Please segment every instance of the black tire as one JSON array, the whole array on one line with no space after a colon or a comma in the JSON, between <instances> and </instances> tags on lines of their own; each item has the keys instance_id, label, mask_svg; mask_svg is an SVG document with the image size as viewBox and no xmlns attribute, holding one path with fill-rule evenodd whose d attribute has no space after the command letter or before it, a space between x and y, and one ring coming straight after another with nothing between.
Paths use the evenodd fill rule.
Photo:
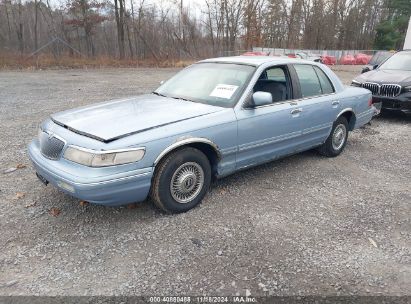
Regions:
<instances>
[{"instance_id":1,"label":"black tire","mask_svg":"<svg viewBox=\"0 0 411 304\"><path fill-rule=\"evenodd\" d=\"M346 145L349 131L348 126L347 118L340 116L334 123L330 134L325 143L321 145L318 149L319 153L325 156L330 157L335 157L339 155L344 149ZM344 139L342 143L336 147L333 143L333 137L335 134L337 128L345 128L345 134L342 139Z\"/></svg>"},{"instance_id":2,"label":"black tire","mask_svg":"<svg viewBox=\"0 0 411 304\"><path fill-rule=\"evenodd\" d=\"M162 210L168 213L179 213L188 211L198 205L202 200L208 191L211 183L211 167L208 159L205 154L197 149L189 147L185 147L172 152L163 158L157 166L156 166L151 188L150 195L155 205ZM198 192L193 198L183 203L178 201L172 193L171 184L173 177L180 172L182 166L190 166L191 163L198 175L190 175L191 177L191 184L188 186L192 186L193 182L193 176L195 181L199 180L203 180L202 186L194 186L195 191L194 191L193 195ZM201 170L198 169L201 167L203 174L201 175ZM203 179L199 178L198 176L203 176Z\"/></svg>"}]
</instances>

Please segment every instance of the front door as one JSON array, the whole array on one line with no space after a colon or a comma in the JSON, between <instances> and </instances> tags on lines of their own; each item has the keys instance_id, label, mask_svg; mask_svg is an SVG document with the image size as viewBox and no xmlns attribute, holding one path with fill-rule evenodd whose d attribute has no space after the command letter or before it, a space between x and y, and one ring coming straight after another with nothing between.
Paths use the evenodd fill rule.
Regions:
<instances>
[{"instance_id":1,"label":"front door","mask_svg":"<svg viewBox=\"0 0 411 304\"><path fill-rule=\"evenodd\" d=\"M236 109L236 114L238 122L238 138L237 169L243 168L265 162L285 155L294 153L298 147L299 138L302 133L301 109L297 104L292 101L294 92L288 67L284 66L273 66L263 71L250 94L250 99L253 92L262 91L271 93L273 98L273 103L268 105L257 107L251 107L246 104Z\"/></svg>"}]
</instances>

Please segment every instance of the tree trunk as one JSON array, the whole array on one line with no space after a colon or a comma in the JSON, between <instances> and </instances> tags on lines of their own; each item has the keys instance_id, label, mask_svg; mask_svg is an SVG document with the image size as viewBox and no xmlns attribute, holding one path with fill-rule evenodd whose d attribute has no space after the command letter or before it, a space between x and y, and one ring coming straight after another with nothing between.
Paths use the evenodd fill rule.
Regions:
<instances>
[{"instance_id":1,"label":"tree trunk","mask_svg":"<svg viewBox=\"0 0 411 304\"><path fill-rule=\"evenodd\" d=\"M23 32L22 13L22 5L21 0L19 0L18 7L18 26L16 26L16 32L19 44L19 48L20 54L22 57L24 53L24 47Z\"/></svg>"},{"instance_id":2,"label":"tree trunk","mask_svg":"<svg viewBox=\"0 0 411 304\"><path fill-rule=\"evenodd\" d=\"M129 48L131 60L132 59L134 58L134 54L132 44L130 32L129 25L126 21L127 36Z\"/></svg>"},{"instance_id":3,"label":"tree trunk","mask_svg":"<svg viewBox=\"0 0 411 304\"><path fill-rule=\"evenodd\" d=\"M117 36L118 40L119 52L120 59L124 59L125 55L124 33L124 9L123 0L114 0L115 6L115 16L117 28Z\"/></svg>"},{"instance_id":4,"label":"tree trunk","mask_svg":"<svg viewBox=\"0 0 411 304\"><path fill-rule=\"evenodd\" d=\"M38 28L37 30L38 24L38 1L36 0L34 2L35 14L34 31L34 50L37 50L38 48Z\"/></svg>"},{"instance_id":5,"label":"tree trunk","mask_svg":"<svg viewBox=\"0 0 411 304\"><path fill-rule=\"evenodd\" d=\"M11 36L11 30L10 19L8 11L7 2L4 2L6 16L7 20L8 32L8 40L10 44Z\"/></svg>"}]
</instances>

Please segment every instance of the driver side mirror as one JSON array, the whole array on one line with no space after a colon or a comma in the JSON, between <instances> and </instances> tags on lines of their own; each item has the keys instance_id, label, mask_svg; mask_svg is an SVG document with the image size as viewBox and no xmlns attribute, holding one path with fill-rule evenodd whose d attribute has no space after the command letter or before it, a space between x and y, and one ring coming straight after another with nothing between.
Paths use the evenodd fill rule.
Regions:
<instances>
[{"instance_id":1,"label":"driver side mirror","mask_svg":"<svg viewBox=\"0 0 411 304\"><path fill-rule=\"evenodd\" d=\"M364 67L361 72L361 73L365 73L371 71L370 67ZM374 65L373 64L372 70L374 70L378 68L378 64Z\"/></svg>"},{"instance_id":2,"label":"driver side mirror","mask_svg":"<svg viewBox=\"0 0 411 304\"><path fill-rule=\"evenodd\" d=\"M252 107L256 107L270 104L273 102L271 93L260 91L256 91L258 92L253 93L251 100L251 105Z\"/></svg>"},{"instance_id":3,"label":"driver side mirror","mask_svg":"<svg viewBox=\"0 0 411 304\"><path fill-rule=\"evenodd\" d=\"M362 69L361 73L365 73L370 71L371 69L368 67L366 67Z\"/></svg>"}]
</instances>

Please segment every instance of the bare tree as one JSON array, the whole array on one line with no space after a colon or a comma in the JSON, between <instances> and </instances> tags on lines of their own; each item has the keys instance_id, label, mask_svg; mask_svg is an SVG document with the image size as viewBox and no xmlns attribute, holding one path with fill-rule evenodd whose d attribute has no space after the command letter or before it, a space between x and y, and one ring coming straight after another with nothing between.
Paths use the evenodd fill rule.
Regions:
<instances>
[{"instance_id":1,"label":"bare tree","mask_svg":"<svg viewBox=\"0 0 411 304\"><path fill-rule=\"evenodd\" d=\"M164 61L182 60L233 54L237 54L242 50L260 46L283 48L338 49L366 49L372 47L377 26L384 20L402 13L397 9L394 14L390 3L395 0L203 0L202 12L198 12L191 7L192 1L172 0L151 1L139 0L64 0L61 7L52 6L49 0L0 0L0 51L14 53L22 55L47 45L43 52L50 52L56 57L60 56L61 49L56 45L47 43L58 37L67 43L69 55L74 55L74 48L90 56L105 56L143 60L153 60L158 64Z\"/></svg>"},{"instance_id":2,"label":"bare tree","mask_svg":"<svg viewBox=\"0 0 411 304\"><path fill-rule=\"evenodd\" d=\"M124 17L125 14L124 9L125 9L124 0L114 0L115 8L115 16L117 28L117 35L120 59L124 59L125 55L125 41L124 26L125 28Z\"/></svg>"}]
</instances>

